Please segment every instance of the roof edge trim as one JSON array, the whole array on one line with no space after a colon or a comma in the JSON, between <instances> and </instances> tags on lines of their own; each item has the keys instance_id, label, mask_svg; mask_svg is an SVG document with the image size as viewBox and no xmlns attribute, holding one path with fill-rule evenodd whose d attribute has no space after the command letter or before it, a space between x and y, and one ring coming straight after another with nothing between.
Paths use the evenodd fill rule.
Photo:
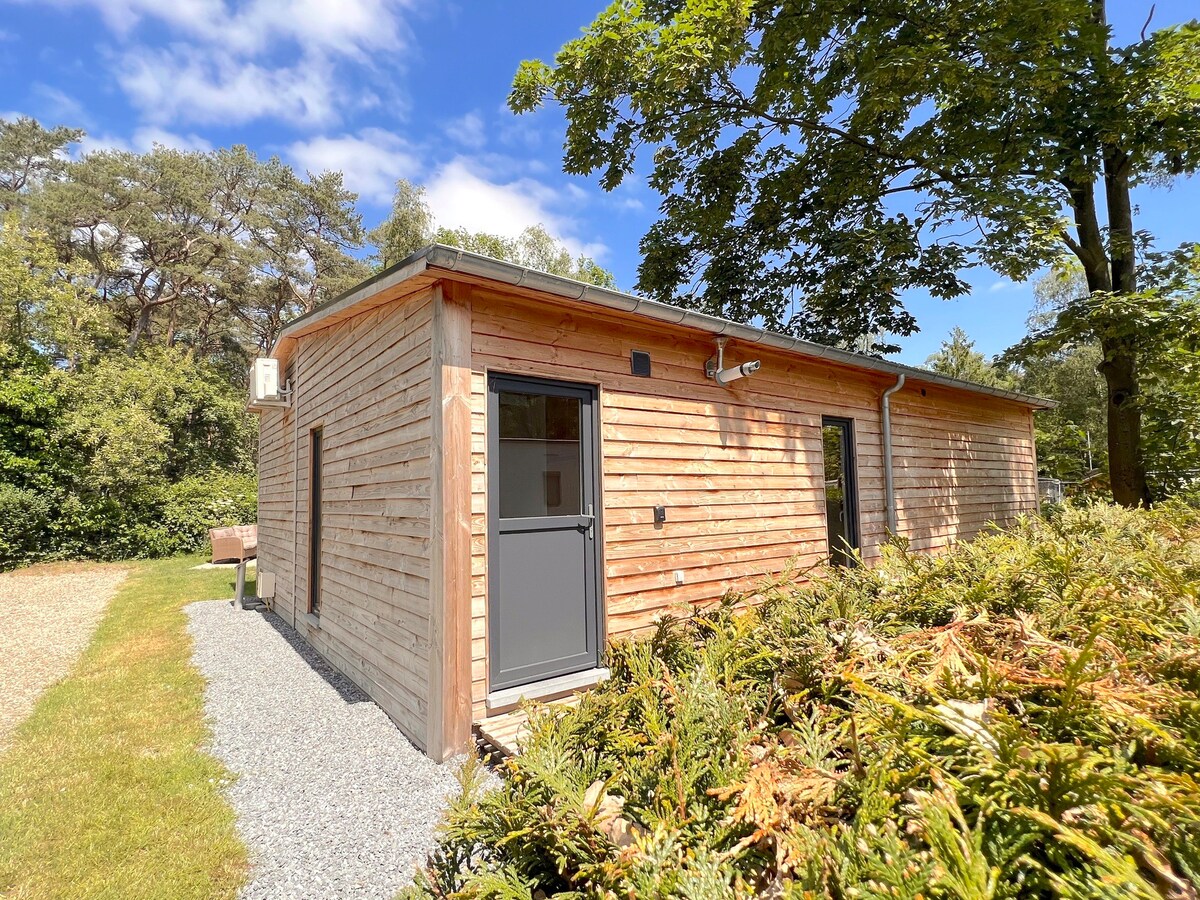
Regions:
<instances>
[{"instance_id":1,"label":"roof edge trim","mask_svg":"<svg viewBox=\"0 0 1200 900\"><path fill-rule=\"evenodd\" d=\"M276 347L286 339L294 339L296 332L336 312L345 311L360 301L429 269L456 272L558 296L571 301L615 310L765 346L815 359L829 360L853 368L872 370L895 376L903 374L913 380L1007 400L1039 409L1049 409L1058 405L1055 401L1005 389L954 378L927 370L821 344L720 318L696 311L551 274L446 245L434 244L420 250L323 306L293 321L282 330Z\"/></svg>"}]
</instances>

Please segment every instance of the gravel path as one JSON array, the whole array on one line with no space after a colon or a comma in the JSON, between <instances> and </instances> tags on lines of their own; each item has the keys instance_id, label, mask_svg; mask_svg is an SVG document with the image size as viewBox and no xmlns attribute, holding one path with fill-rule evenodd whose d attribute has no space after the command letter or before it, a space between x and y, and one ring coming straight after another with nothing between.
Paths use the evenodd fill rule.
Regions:
<instances>
[{"instance_id":1,"label":"gravel path","mask_svg":"<svg viewBox=\"0 0 1200 900\"><path fill-rule=\"evenodd\" d=\"M250 849L253 871L242 898L392 898L427 855L447 796L458 790L452 767L435 764L413 747L377 706L326 663L275 614L235 610L228 601L206 601L188 605L195 663L207 678L206 707L214 738L212 751L239 777L229 790L241 835Z\"/></svg>"},{"instance_id":2,"label":"gravel path","mask_svg":"<svg viewBox=\"0 0 1200 900\"><path fill-rule=\"evenodd\" d=\"M125 570L86 564L57 564L0 574L0 746L4 745L14 729L30 712L42 691L68 674L74 661L86 646L104 609L126 577Z\"/></svg>"}]
</instances>

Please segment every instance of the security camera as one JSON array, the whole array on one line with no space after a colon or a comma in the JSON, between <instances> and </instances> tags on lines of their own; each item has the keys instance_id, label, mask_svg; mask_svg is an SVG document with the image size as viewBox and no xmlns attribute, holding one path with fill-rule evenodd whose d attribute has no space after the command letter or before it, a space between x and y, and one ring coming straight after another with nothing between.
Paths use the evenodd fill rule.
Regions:
<instances>
[{"instance_id":1,"label":"security camera","mask_svg":"<svg viewBox=\"0 0 1200 900\"><path fill-rule=\"evenodd\" d=\"M708 360L705 365L705 376L714 380L721 386L725 386L738 379L752 374L761 368L761 362L757 360L751 361L736 366L725 368L724 363L724 351L728 339L724 337L718 337L716 341L717 351L716 355Z\"/></svg>"},{"instance_id":2,"label":"security camera","mask_svg":"<svg viewBox=\"0 0 1200 900\"><path fill-rule=\"evenodd\" d=\"M721 369L715 373L714 378L717 383L724 386L738 379L752 374L761 368L761 362L758 360L754 360L732 367Z\"/></svg>"}]
</instances>

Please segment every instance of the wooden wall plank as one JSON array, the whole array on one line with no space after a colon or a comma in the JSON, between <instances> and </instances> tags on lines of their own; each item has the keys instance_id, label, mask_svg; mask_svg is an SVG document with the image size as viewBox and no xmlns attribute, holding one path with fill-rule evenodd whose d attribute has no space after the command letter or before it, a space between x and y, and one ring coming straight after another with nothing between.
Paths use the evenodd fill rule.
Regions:
<instances>
[{"instance_id":1,"label":"wooden wall plank","mask_svg":"<svg viewBox=\"0 0 1200 900\"><path fill-rule=\"evenodd\" d=\"M463 287L449 282L435 286L432 345L434 393L431 424L433 437L432 470L431 612L430 625L428 752L439 761L471 750L471 627L471 506L470 487L471 403L471 304Z\"/></svg>"}]
</instances>

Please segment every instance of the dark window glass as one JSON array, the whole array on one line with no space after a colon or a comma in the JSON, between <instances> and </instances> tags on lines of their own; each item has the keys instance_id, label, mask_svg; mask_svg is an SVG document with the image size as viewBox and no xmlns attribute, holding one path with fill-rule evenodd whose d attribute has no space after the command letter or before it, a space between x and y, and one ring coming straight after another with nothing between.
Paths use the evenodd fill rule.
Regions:
<instances>
[{"instance_id":1,"label":"dark window glass","mask_svg":"<svg viewBox=\"0 0 1200 900\"><path fill-rule=\"evenodd\" d=\"M828 546L831 559L836 565L850 565L854 560L852 550L858 547L856 516L857 503L852 460L852 434L850 422L842 420L824 420L822 430L825 496Z\"/></svg>"},{"instance_id":2,"label":"dark window glass","mask_svg":"<svg viewBox=\"0 0 1200 900\"><path fill-rule=\"evenodd\" d=\"M309 566L309 612L320 615L321 585L321 561L323 434L321 429L315 429L311 432L310 447L310 466L309 481L310 503Z\"/></svg>"},{"instance_id":3,"label":"dark window glass","mask_svg":"<svg viewBox=\"0 0 1200 900\"><path fill-rule=\"evenodd\" d=\"M578 515L582 514L581 475L581 401L577 398L505 391L499 393L500 514L502 518Z\"/></svg>"}]
</instances>

